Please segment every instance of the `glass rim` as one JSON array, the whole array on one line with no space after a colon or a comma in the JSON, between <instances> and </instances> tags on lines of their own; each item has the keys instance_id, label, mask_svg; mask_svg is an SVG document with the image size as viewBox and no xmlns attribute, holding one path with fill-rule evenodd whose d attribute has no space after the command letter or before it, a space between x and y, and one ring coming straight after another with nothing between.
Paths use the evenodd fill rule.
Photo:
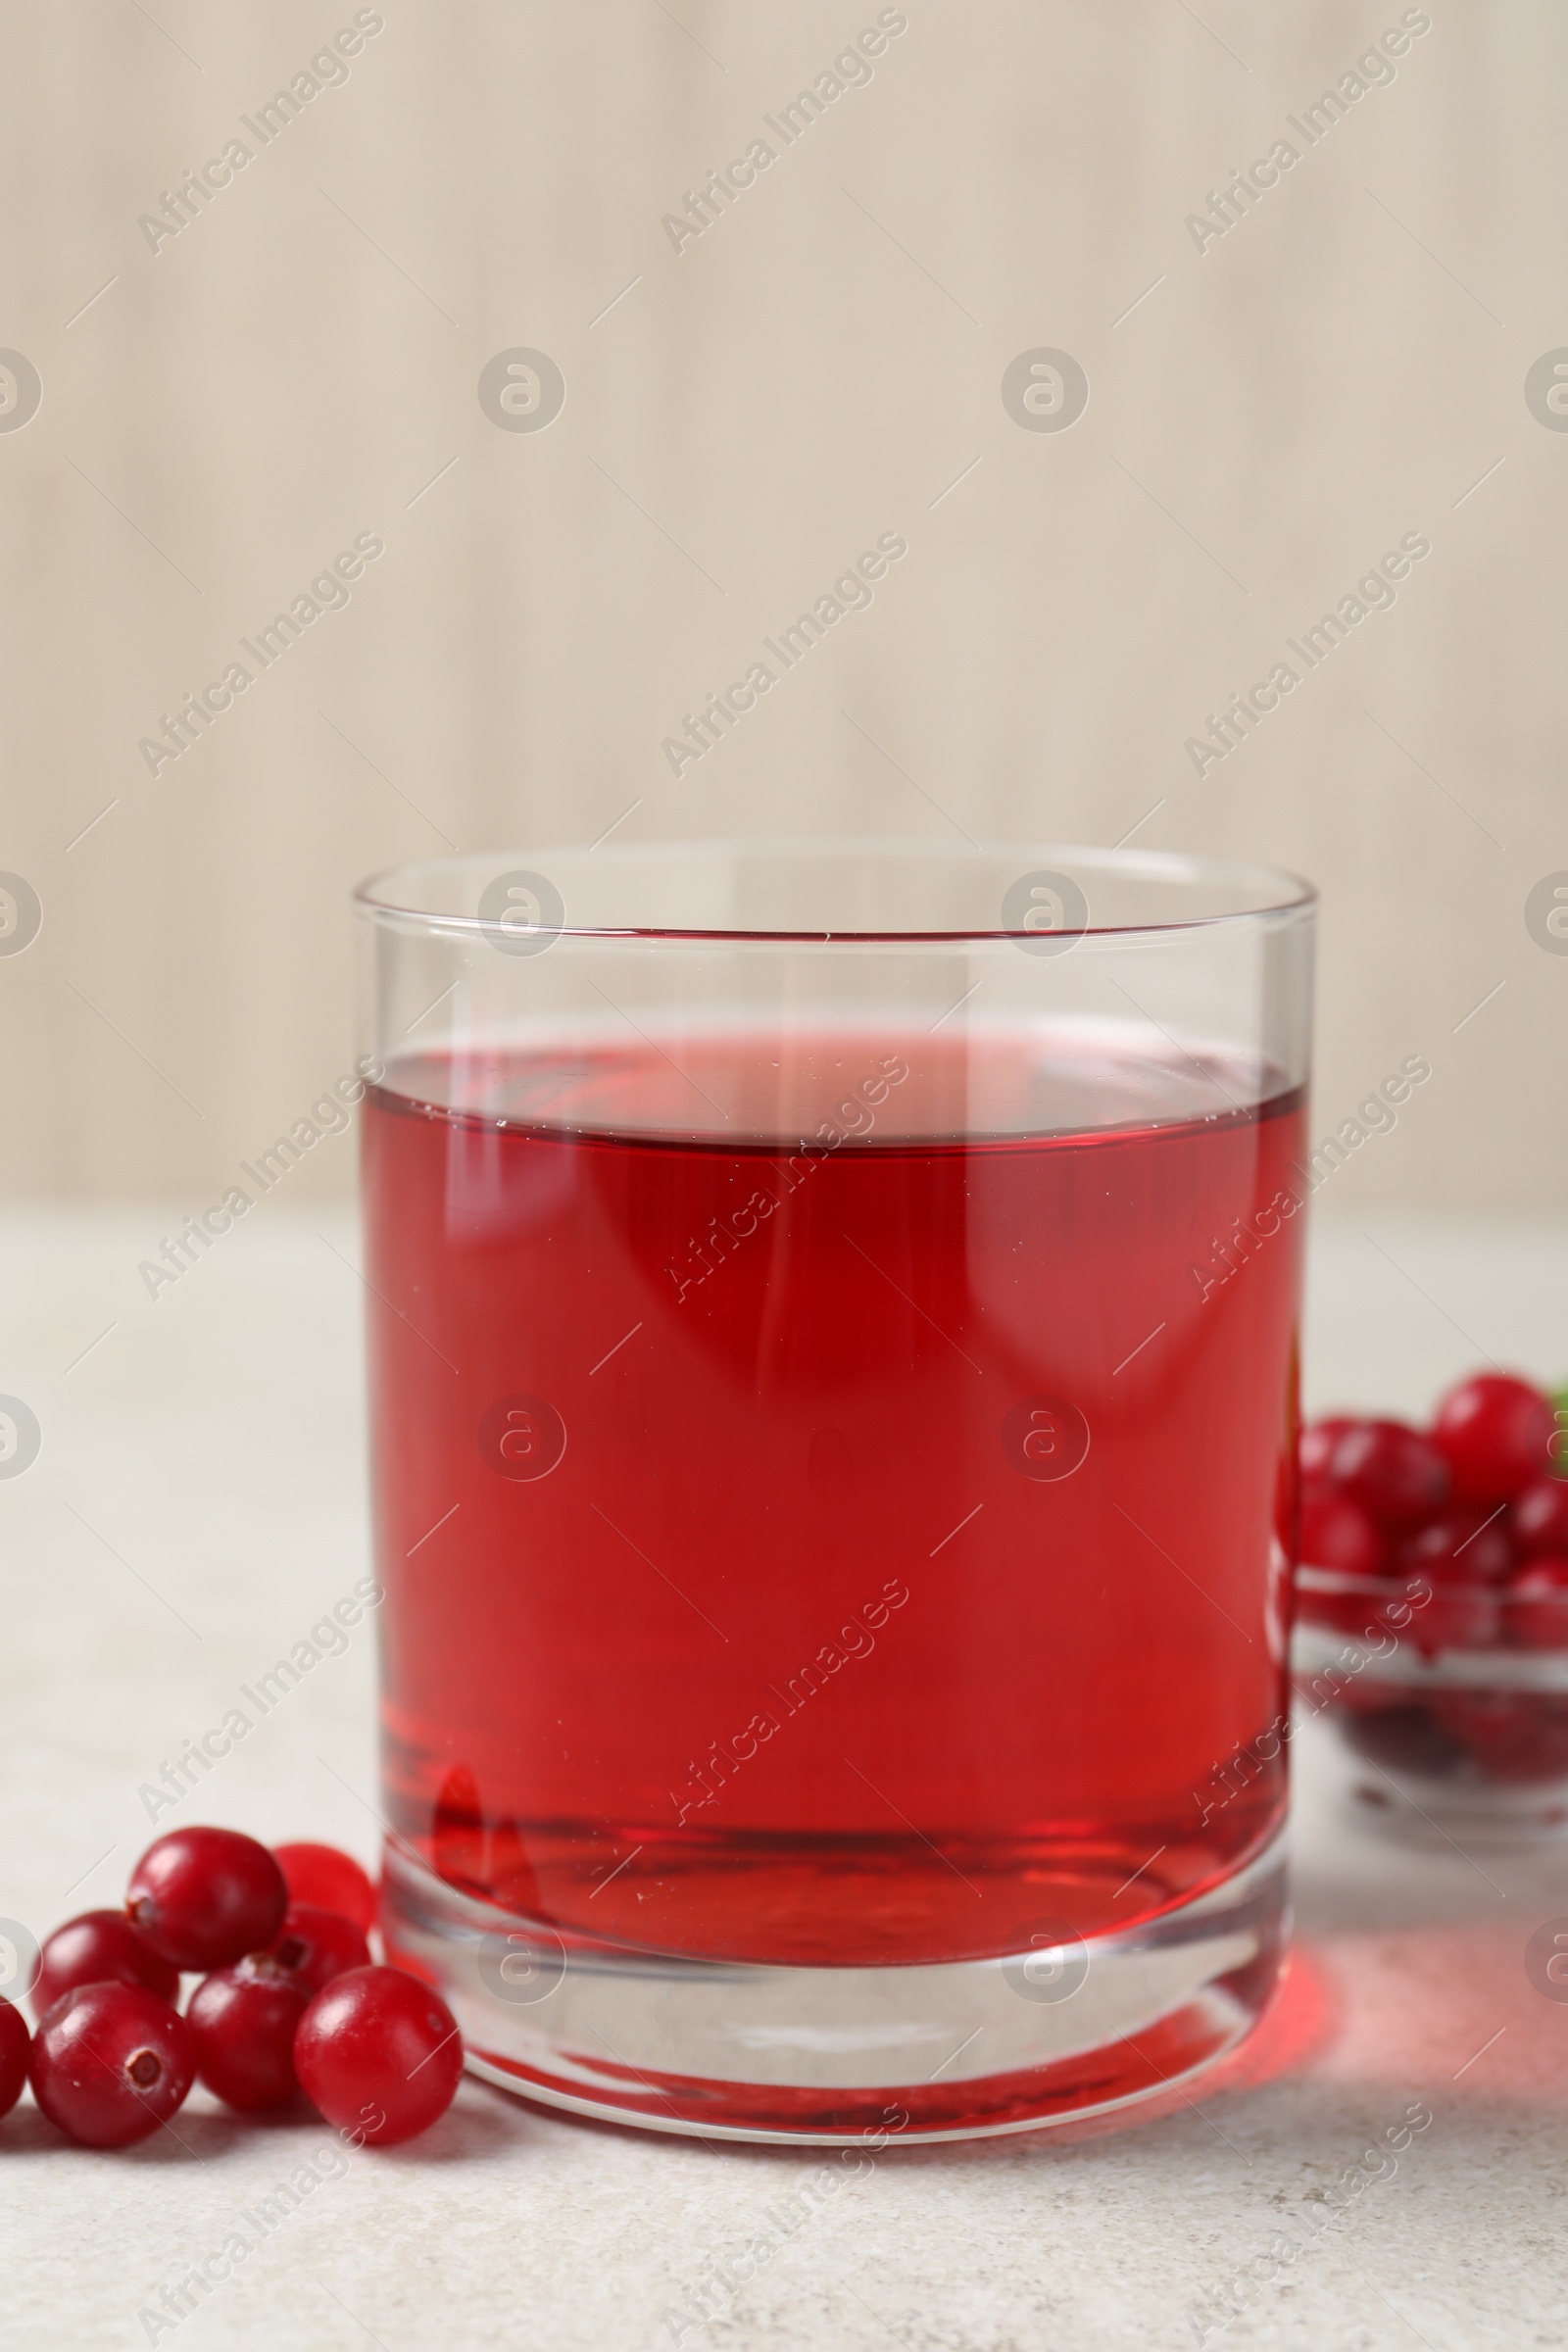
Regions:
<instances>
[{"instance_id":1,"label":"glass rim","mask_svg":"<svg viewBox=\"0 0 1568 2352\"><path fill-rule=\"evenodd\" d=\"M1532 1595L1510 1592L1506 1583L1434 1581L1417 1568L1383 1576L1354 1574L1318 1567L1303 1560L1296 1565L1295 1582L1298 1592L1311 1597L1365 1597L1381 1601L1412 1599L1411 1583L1425 1584L1429 1590L1419 1597L1423 1607L1432 1599L1488 1599L1501 1606L1523 1601L1525 1605L1568 1608L1568 1588L1556 1592ZM1534 1563L1520 1562L1521 1569Z\"/></svg>"},{"instance_id":2,"label":"glass rim","mask_svg":"<svg viewBox=\"0 0 1568 2352\"><path fill-rule=\"evenodd\" d=\"M1317 906L1316 886L1291 871L1259 862L1195 854L1054 842L982 841L961 849L937 840L817 836L700 837L615 846L603 854L604 866L676 861L715 853L762 860L786 857L839 867L851 858L888 862L925 860L971 869L988 859L1048 871L1053 859L1201 894L1203 889L1247 889L1254 903L1142 921L1088 922L1074 930L1083 939L1148 936L1301 918ZM364 879L350 894L355 913L391 927L478 936L493 934L495 920L480 913L449 913L416 902L430 896L429 879L468 868L492 871L514 858L519 869L549 873L550 860L577 862L601 855L598 844L568 843L542 848L468 852L386 868ZM1030 936L1024 927L922 924L871 930L573 921L565 911L557 935L599 940L798 946L906 946L1003 943Z\"/></svg>"}]
</instances>

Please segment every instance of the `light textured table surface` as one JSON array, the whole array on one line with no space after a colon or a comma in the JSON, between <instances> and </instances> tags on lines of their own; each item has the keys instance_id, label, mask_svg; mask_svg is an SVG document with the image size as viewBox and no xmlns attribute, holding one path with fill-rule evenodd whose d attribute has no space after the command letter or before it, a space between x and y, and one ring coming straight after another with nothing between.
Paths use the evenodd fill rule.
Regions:
<instances>
[{"instance_id":1,"label":"light textured table surface","mask_svg":"<svg viewBox=\"0 0 1568 2352\"><path fill-rule=\"evenodd\" d=\"M1568 2344L1568 2010L1533 1989L1522 1957L1532 1931L1568 1908L1568 1847L1526 1854L1408 1853L1339 1825L1331 1750L1302 1741L1294 1831L1298 1940L1287 1992L1248 2054L1137 2129L888 2151L842 2189L704 2325L678 2331L686 2346L885 2347L950 2352L1194 2345L1193 2311L1228 2288L1243 2307L1211 2343L1454 2352ZM13 1219L4 1244L0 1390L27 1398L43 1424L43 1453L25 1476L0 1483L4 1576L0 1912L42 1933L72 1911L114 1900L150 1828L137 1789L367 1572L356 1237L347 1219L288 1220L281 1208L239 1229L154 1304L134 1272L172 1224L153 1211ZM442 2125L404 2150L330 2160L319 2123L242 2124L196 2091L170 2132L115 2157L69 2146L25 2100L0 2127L0 2344L54 2347L144 2345L138 2312L238 2231L254 2250L160 2342L202 2347L662 2347L678 2335L667 2320L824 2153L735 2149L579 2124L467 2082ZM1315 1234L1307 1361L1310 1397L1417 1409L1485 1352L1542 1375L1568 1373L1568 1234L1378 1219ZM259 1725L182 1811L274 1838L321 1835L373 1859L372 1639L364 1629ZM1321 2197L1419 2102L1433 2120L1332 2218ZM253 2222L257 2201L315 2155L319 2185L270 2233Z\"/></svg>"}]
</instances>

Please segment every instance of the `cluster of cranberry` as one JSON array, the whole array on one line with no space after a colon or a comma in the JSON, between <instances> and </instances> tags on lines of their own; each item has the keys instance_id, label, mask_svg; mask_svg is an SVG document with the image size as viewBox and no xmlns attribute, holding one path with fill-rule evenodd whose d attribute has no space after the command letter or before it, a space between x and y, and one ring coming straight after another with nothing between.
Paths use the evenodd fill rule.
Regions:
<instances>
[{"instance_id":1,"label":"cluster of cranberry","mask_svg":"<svg viewBox=\"0 0 1568 2352\"><path fill-rule=\"evenodd\" d=\"M425 1984L402 1970L372 1964L366 1933L375 1918L375 1889L352 1857L318 1842L269 1848L234 1831L195 1827L168 1834L147 1849L131 1875L123 1911L91 1911L59 1927L43 1944L31 1998L39 2024L30 2038L20 2009L0 1998L0 2117L12 2109L29 2078L37 2105L70 2138L94 2147L119 2147L143 2138L171 2119L197 2078L224 2103L242 2112L280 2107L303 2090L322 2115L358 2144L388 2146L423 2131L449 2107L462 2071L462 2047L450 2010ZM204 1972L181 2016L176 2006L181 1972Z\"/></svg>"},{"instance_id":2,"label":"cluster of cranberry","mask_svg":"<svg viewBox=\"0 0 1568 2352\"><path fill-rule=\"evenodd\" d=\"M1301 1438L1300 1616L1306 1622L1372 1639L1394 1631L1424 1659L1451 1650L1568 1652L1568 1481L1558 1413L1551 1397L1524 1379L1498 1373L1471 1377L1443 1397L1429 1431L1391 1419L1328 1418L1309 1427ZM1568 1773L1568 1701L1552 1693L1479 1685L1417 1695L1369 1674L1341 1694L1351 1710L1391 1705L1416 1713L1496 1778L1528 1782Z\"/></svg>"}]
</instances>

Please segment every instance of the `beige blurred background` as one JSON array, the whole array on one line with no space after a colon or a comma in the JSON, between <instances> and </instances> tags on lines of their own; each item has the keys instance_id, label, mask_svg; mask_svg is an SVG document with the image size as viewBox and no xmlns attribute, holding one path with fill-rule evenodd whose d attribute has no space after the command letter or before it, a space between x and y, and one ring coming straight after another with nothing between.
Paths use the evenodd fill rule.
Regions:
<instances>
[{"instance_id":1,"label":"beige blurred background","mask_svg":"<svg viewBox=\"0 0 1568 2352\"><path fill-rule=\"evenodd\" d=\"M1220 851L1297 867L1323 887L1318 1132L1413 1053L1434 1078L1335 1180L1335 1206L1556 1210L1567 1131L1562 1040L1568 962L1526 930L1528 893L1568 862L1559 666L1568 556L1568 438L1526 406L1527 370L1568 339L1562 250L1568 25L1559 10L1250 0L989 0L989 4L604 0L583 7L279 0L8 0L0 12L12 118L0 162L7 225L0 343L37 368L42 405L0 440L5 662L0 864L37 892L42 931L0 964L5 1181L21 1197L144 1196L200 1207L350 1062L349 887L366 872L456 848L807 831L1075 840ZM714 752L673 775L661 742L885 531L909 555ZM1240 749L1196 775L1186 740L1269 668L1407 532L1432 553ZM137 744L223 667L362 532L386 551L183 755L151 774ZM1069 352L1088 374L1089 407L1068 431L1023 429L1000 392L1008 363L1039 346ZM477 394L485 363L519 346L550 356L567 395L546 430L502 430ZM791 145L766 124L879 18L906 27ZM1430 24L1314 146L1290 124L1400 20ZM1283 137L1301 157L1235 226L1199 248L1186 218ZM702 235L674 243L662 218L760 136L777 158ZM236 136L253 156L174 236L139 223ZM244 122L301 75L326 82L266 144ZM292 1188L347 1192L353 1152L340 1137L310 1155ZM310 74L340 30L353 56Z\"/></svg>"}]
</instances>

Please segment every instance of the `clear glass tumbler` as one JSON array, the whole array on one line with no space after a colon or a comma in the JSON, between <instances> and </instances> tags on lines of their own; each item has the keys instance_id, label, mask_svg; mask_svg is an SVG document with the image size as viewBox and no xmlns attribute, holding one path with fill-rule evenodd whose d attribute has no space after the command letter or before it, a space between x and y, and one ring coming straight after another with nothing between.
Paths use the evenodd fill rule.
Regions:
<instances>
[{"instance_id":1,"label":"clear glass tumbler","mask_svg":"<svg viewBox=\"0 0 1568 2352\"><path fill-rule=\"evenodd\" d=\"M373 1504L381 1582L387 1948L451 2001L478 2074L562 2108L660 2129L772 2140L965 2136L1085 2116L1153 2093L1232 2047L1265 2006L1279 1965L1299 1271L1313 894L1257 867L1091 850L824 842L554 851L455 858L381 877L359 892L366 1050L382 1065L363 1122Z\"/></svg>"}]
</instances>

